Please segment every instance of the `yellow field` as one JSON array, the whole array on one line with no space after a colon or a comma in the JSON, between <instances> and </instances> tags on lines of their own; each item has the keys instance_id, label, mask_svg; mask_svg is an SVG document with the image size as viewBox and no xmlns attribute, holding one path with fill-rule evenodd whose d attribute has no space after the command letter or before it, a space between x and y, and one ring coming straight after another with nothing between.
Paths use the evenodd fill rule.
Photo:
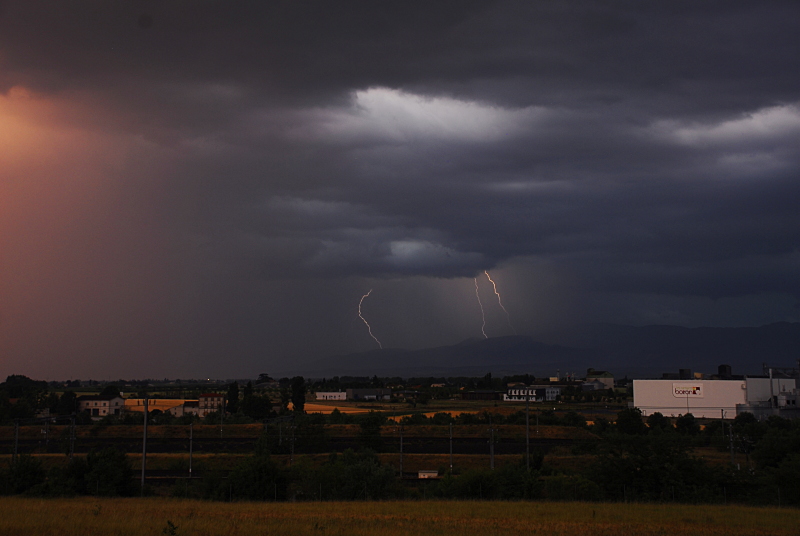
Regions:
<instances>
[{"instance_id":1,"label":"yellow field","mask_svg":"<svg viewBox=\"0 0 800 536\"><path fill-rule=\"evenodd\" d=\"M336 408L340 413L347 414L358 414L367 413L371 410L364 408L359 408L352 405L338 404L333 405L317 403L306 403L304 409L306 413L320 413L326 415L331 414ZM289 408L293 407L290 403Z\"/></svg>"},{"instance_id":2,"label":"yellow field","mask_svg":"<svg viewBox=\"0 0 800 536\"><path fill-rule=\"evenodd\" d=\"M519 534L608 536L615 535L705 535L736 536L795 535L800 518L798 510L715 506L682 506L574 503L468 502L286 503L219 503L157 499L104 499L88 498L49 500L14 498L4 498L0 503L0 534L24 536L62 536L95 535L146 536L165 534L205 536L218 535L279 535L406 536L410 533L417 535L458 536L472 534L509 536Z\"/></svg>"}]
</instances>

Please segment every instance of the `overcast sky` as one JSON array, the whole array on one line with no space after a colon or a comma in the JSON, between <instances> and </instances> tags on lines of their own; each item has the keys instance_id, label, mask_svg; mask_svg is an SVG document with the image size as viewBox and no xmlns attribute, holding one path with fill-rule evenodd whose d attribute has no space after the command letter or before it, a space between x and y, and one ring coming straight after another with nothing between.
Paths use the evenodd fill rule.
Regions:
<instances>
[{"instance_id":1,"label":"overcast sky","mask_svg":"<svg viewBox=\"0 0 800 536\"><path fill-rule=\"evenodd\" d=\"M541 333L579 322L701 326L752 326L800 318L800 2L356 1L215 2L200 0L114 1L0 1L0 375L25 374L39 379L161 377L252 377L329 355L388 347L415 348L456 343L470 337ZM484 269L493 277L507 314L502 310Z\"/></svg>"}]
</instances>

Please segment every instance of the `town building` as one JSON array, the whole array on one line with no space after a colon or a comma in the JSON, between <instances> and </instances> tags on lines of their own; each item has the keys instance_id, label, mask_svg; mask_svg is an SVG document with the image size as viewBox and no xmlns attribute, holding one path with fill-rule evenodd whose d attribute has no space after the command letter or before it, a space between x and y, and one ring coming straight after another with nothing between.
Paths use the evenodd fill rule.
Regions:
<instances>
[{"instance_id":1,"label":"town building","mask_svg":"<svg viewBox=\"0 0 800 536\"><path fill-rule=\"evenodd\" d=\"M197 415L200 417L205 417L210 413L223 410L224 404L224 395L217 393L207 393L199 396L198 401L198 410Z\"/></svg>"},{"instance_id":2,"label":"town building","mask_svg":"<svg viewBox=\"0 0 800 536\"><path fill-rule=\"evenodd\" d=\"M529 402L549 402L556 401L563 389L564 385L534 385L520 387L516 386L508 389L507 393L503 395L503 400L510 402L524 402L529 398Z\"/></svg>"},{"instance_id":3,"label":"town building","mask_svg":"<svg viewBox=\"0 0 800 536\"><path fill-rule=\"evenodd\" d=\"M599 382L605 386L600 389L614 389L614 378L612 374L606 371L601 371L590 368L587 371L586 382Z\"/></svg>"},{"instance_id":4,"label":"town building","mask_svg":"<svg viewBox=\"0 0 800 536\"><path fill-rule=\"evenodd\" d=\"M592 391L605 390L609 389L606 383L596 379L591 381L585 381L580 384L581 391Z\"/></svg>"},{"instance_id":5,"label":"town building","mask_svg":"<svg viewBox=\"0 0 800 536\"><path fill-rule=\"evenodd\" d=\"M366 388L362 389L346 389L346 400L364 400L387 401L391 399L392 394L392 390L387 388Z\"/></svg>"}]
</instances>

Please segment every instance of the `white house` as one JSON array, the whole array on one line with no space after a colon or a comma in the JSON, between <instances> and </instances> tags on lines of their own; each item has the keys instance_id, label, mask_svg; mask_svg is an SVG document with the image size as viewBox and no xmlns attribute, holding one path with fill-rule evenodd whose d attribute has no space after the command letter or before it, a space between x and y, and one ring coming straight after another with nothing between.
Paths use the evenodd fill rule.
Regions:
<instances>
[{"instance_id":1,"label":"white house","mask_svg":"<svg viewBox=\"0 0 800 536\"><path fill-rule=\"evenodd\" d=\"M77 398L79 412L88 412L93 420L98 420L109 415L119 415L124 411L125 403L124 399L119 396L110 396L88 395Z\"/></svg>"}]
</instances>

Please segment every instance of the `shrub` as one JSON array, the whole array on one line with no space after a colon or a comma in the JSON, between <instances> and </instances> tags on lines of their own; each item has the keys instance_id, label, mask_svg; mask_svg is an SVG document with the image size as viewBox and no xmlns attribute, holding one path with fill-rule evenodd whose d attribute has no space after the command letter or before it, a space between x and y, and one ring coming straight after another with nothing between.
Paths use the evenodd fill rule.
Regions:
<instances>
[{"instance_id":1,"label":"shrub","mask_svg":"<svg viewBox=\"0 0 800 536\"><path fill-rule=\"evenodd\" d=\"M0 488L3 494L19 494L27 492L36 486L42 484L45 479L45 472L40 461L29 455L19 455L15 462L11 463L8 470L0 473Z\"/></svg>"},{"instance_id":2,"label":"shrub","mask_svg":"<svg viewBox=\"0 0 800 536\"><path fill-rule=\"evenodd\" d=\"M85 476L86 488L89 494L95 494L103 496L128 496L133 494L133 472L126 454L118 449L112 447L97 451L90 451L86 459L88 471Z\"/></svg>"}]
</instances>

